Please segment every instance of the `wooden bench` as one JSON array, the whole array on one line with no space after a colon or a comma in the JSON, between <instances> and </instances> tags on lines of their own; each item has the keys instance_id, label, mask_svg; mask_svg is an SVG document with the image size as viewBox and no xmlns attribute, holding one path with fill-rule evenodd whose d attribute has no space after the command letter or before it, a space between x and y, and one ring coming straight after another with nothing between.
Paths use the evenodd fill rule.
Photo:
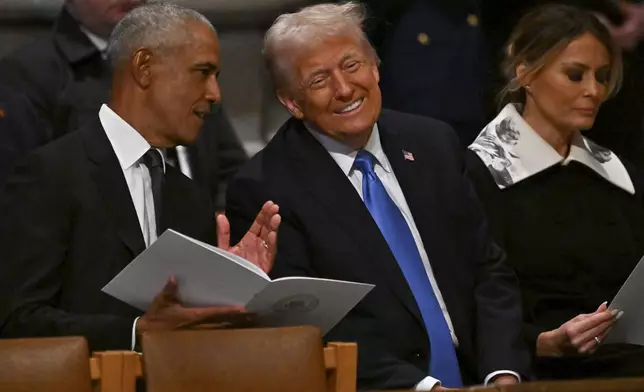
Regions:
<instances>
[{"instance_id":1,"label":"wooden bench","mask_svg":"<svg viewBox=\"0 0 644 392\"><path fill-rule=\"evenodd\" d=\"M135 392L136 379L143 377L142 355L129 351L107 351L103 352L96 352L90 360L90 369L91 377L94 383L96 392ZM324 361L327 372L327 392L356 392L357 359L357 345L353 343L337 343L331 342L324 349Z\"/></svg>"}]
</instances>

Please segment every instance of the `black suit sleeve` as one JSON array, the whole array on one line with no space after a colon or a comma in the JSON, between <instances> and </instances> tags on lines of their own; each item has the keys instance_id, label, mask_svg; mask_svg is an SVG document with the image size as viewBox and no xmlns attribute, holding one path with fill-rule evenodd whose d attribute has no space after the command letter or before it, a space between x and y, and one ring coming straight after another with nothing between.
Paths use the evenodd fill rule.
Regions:
<instances>
[{"instance_id":1,"label":"black suit sleeve","mask_svg":"<svg viewBox=\"0 0 644 392\"><path fill-rule=\"evenodd\" d=\"M505 244L504 211L502 204L501 192L497 186L488 170L480 159L474 152L467 150L466 155L466 161L468 173L476 190L477 195L486 211L487 219L491 228L491 232L496 243L503 248ZM530 352L534 357L536 349L536 342L539 335L547 330L542 327L523 321L522 324L523 328L522 335Z\"/></svg>"},{"instance_id":2,"label":"black suit sleeve","mask_svg":"<svg viewBox=\"0 0 644 392\"><path fill-rule=\"evenodd\" d=\"M64 294L64 284L66 272L65 261L74 223L76 203L69 195L74 192L60 192L62 187L74 187L66 183L64 174L57 175L50 169L56 163L46 162L35 152L29 156L25 163L18 166L10 179L0 201L0 248L2 262L0 266L0 336L7 338L82 335L86 337L92 350L129 349L131 342L131 333L133 318L94 314L90 315L69 313L56 307L59 297Z\"/></svg>"},{"instance_id":3,"label":"black suit sleeve","mask_svg":"<svg viewBox=\"0 0 644 392\"><path fill-rule=\"evenodd\" d=\"M215 202L215 207L216 211L224 211L226 204L226 199L227 183L232 180L238 169L249 159L234 129L226 112L220 107L218 112L212 116L212 129L204 131L216 132L215 138L218 170L216 171L218 178L214 179L210 182L217 185L218 189L212 191L216 193Z\"/></svg>"},{"instance_id":4,"label":"black suit sleeve","mask_svg":"<svg viewBox=\"0 0 644 392\"><path fill-rule=\"evenodd\" d=\"M335 327L325 337L325 341L358 341L359 358L358 363L358 384L365 388L392 389L413 387L426 377L427 373L410 364L397 358L386 350L387 345L376 331L376 321L371 319L370 315L362 311L359 304ZM278 251L271 277L275 278L285 276L317 276L310 263L311 257L305 231L294 216L285 207L286 203L279 208L282 221L278 233ZM237 243L246 232L265 201L272 200L280 204L280 199L270 194L254 180L238 176L229 186L226 213L231 225L231 243Z\"/></svg>"}]
</instances>

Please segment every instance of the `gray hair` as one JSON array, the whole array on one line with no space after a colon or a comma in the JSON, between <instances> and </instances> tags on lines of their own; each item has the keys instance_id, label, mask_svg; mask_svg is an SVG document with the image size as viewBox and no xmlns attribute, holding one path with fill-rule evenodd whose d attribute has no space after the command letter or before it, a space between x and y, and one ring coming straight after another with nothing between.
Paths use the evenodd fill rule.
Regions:
<instances>
[{"instance_id":1,"label":"gray hair","mask_svg":"<svg viewBox=\"0 0 644 392\"><path fill-rule=\"evenodd\" d=\"M127 14L117 25L112 32L108 42L107 55L109 61L113 68L117 67L121 61L130 59L134 52L144 47L153 50L165 50L175 48L185 43L189 38L185 29L185 21L194 21L202 23L214 31L216 30L206 17L194 10L175 4L160 2L150 2L136 8Z\"/></svg>"},{"instance_id":2,"label":"gray hair","mask_svg":"<svg viewBox=\"0 0 644 392\"><path fill-rule=\"evenodd\" d=\"M374 57L375 61L378 62L377 54L371 45L363 29L363 24L366 17L366 12L364 6L352 1L341 4L320 4L306 7L297 12L280 15L265 34L263 52L268 71L276 88L281 88L288 84L291 75L290 66L287 62L293 58L285 53L290 50L296 50L307 47L333 37L352 35L356 37Z\"/></svg>"}]
</instances>

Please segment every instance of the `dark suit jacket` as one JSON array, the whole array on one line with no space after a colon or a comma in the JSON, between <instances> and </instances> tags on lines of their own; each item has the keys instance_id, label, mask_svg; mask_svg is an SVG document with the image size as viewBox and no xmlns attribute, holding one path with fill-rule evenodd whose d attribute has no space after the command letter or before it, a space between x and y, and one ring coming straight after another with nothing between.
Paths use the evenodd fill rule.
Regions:
<instances>
[{"instance_id":1,"label":"dark suit jacket","mask_svg":"<svg viewBox=\"0 0 644 392\"><path fill-rule=\"evenodd\" d=\"M4 187L4 184L16 161L28 152L37 147L42 145L51 140L51 134L44 122L41 121L27 98L13 90L0 86L0 193Z\"/></svg>"},{"instance_id":2,"label":"dark suit jacket","mask_svg":"<svg viewBox=\"0 0 644 392\"><path fill-rule=\"evenodd\" d=\"M360 388L410 388L428 375L430 352L428 337L416 303L399 267L377 226L354 188L329 154L304 127L301 121L290 119L280 130L264 150L252 158L229 185L227 214L231 222L233 240L239 239L248 228L265 199L279 203L282 222L279 231L278 252L272 276L300 275L371 283L377 286L357 307L326 336L327 340L357 341L359 349L358 378ZM465 383L476 383L495 370L512 370L527 375L529 359L520 335L521 323L520 301L515 276L503 263L504 253L490 241L483 212L465 175L457 138L449 126L431 119L384 110L378 122L381 141L412 212L459 341L458 354ZM403 150L413 153L414 162L403 159Z\"/></svg>"},{"instance_id":3,"label":"dark suit jacket","mask_svg":"<svg viewBox=\"0 0 644 392\"><path fill-rule=\"evenodd\" d=\"M111 82L111 72L108 65L97 49L80 29L79 25L66 10L63 10L55 24L53 33L26 46L0 60L0 84L5 84L25 94L32 102L37 111L47 123L51 124L56 138L77 129L95 117L103 103L108 102ZM234 172L247 160L247 156L228 119L224 112L220 110L207 118L198 141L188 149L194 178L198 184L211 193L213 201L218 209L223 209L225 198L225 185Z\"/></svg>"},{"instance_id":4,"label":"dark suit jacket","mask_svg":"<svg viewBox=\"0 0 644 392\"><path fill-rule=\"evenodd\" d=\"M85 127L31 153L24 164L19 166L9 180L0 203L0 281L0 336L10 338L21 337L82 335L86 337L92 350L130 349L132 324L139 311L101 292L102 288L145 248L137 215L121 167L98 119ZM209 200L194 183L174 168L167 166L162 225L210 242L214 240L213 212Z\"/></svg>"}]
</instances>

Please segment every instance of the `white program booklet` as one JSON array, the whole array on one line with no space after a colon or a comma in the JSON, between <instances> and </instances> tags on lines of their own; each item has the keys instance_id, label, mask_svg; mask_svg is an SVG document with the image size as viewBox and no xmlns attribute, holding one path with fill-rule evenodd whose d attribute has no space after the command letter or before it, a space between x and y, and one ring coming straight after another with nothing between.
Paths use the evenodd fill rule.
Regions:
<instances>
[{"instance_id":1,"label":"white program booklet","mask_svg":"<svg viewBox=\"0 0 644 392\"><path fill-rule=\"evenodd\" d=\"M313 325L320 328L324 335L343 318L375 285L306 277L289 277L272 280L257 266L238 256L169 229L162 236L136 258L102 289L106 293L143 311L147 310L154 298L163 288L172 274L177 278L179 298L185 307L199 307L219 305L231 305L244 306L251 312L256 313L261 326Z\"/></svg>"},{"instance_id":2,"label":"white program booklet","mask_svg":"<svg viewBox=\"0 0 644 392\"><path fill-rule=\"evenodd\" d=\"M616 309L624 312L622 316L615 324L604 340L604 343L627 343L639 345L644 345L644 266L643 257L629 276L609 306L610 309Z\"/></svg>"}]
</instances>

